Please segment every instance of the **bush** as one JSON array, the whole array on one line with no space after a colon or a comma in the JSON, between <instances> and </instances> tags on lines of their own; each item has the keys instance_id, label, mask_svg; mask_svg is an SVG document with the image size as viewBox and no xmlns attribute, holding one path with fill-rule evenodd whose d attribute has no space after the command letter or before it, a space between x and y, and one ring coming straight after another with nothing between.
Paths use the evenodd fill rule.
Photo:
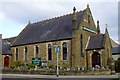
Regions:
<instances>
[{"instance_id":1,"label":"bush","mask_svg":"<svg viewBox=\"0 0 120 80\"><path fill-rule=\"evenodd\" d=\"M111 67L112 59L110 58L108 58L107 64L111 70Z\"/></svg>"},{"instance_id":2,"label":"bush","mask_svg":"<svg viewBox=\"0 0 120 80\"><path fill-rule=\"evenodd\" d=\"M28 69L32 69L35 68L35 64L30 63L29 65L28 63Z\"/></svg>"},{"instance_id":3,"label":"bush","mask_svg":"<svg viewBox=\"0 0 120 80\"><path fill-rule=\"evenodd\" d=\"M12 68L12 69L20 67L24 65L25 64L21 61L15 61L11 64L10 68Z\"/></svg>"},{"instance_id":4,"label":"bush","mask_svg":"<svg viewBox=\"0 0 120 80\"><path fill-rule=\"evenodd\" d=\"M54 69L55 68L53 64L49 64L48 67L50 69Z\"/></svg>"},{"instance_id":5,"label":"bush","mask_svg":"<svg viewBox=\"0 0 120 80\"><path fill-rule=\"evenodd\" d=\"M120 56L116 62L115 60L115 70L116 72L120 72Z\"/></svg>"},{"instance_id":6,"label":"bush","mask_svg":"<svg viewBox=\"0 0 120 80\"><path fill-rule=\"evenodd\" d=\"M113 78L115 79L110 79L113 80L120 80L120 78Z\"/></svg>"}]
</instances>

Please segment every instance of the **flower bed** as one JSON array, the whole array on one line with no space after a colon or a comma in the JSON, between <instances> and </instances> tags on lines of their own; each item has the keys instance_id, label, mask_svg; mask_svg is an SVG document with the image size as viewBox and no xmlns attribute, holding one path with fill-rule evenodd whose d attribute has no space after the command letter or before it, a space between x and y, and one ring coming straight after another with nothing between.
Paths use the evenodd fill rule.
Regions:
<instances>
[{"instance_id":1,"label":"flower bed","mask_svg":"<svg viewBox=\"0 0 120 80\"><path fill-rule=\"evenodd\" d=\"M31 70L23 69L14 69L8 68L10 69L2 69L2 73L6 73L5 74L9 73L13 74L11 73L16 74L33 74L46 75L55 75L56 74L56 70L49 70L45 69L47 70L43 69L33 70L35 69ZM59 73L61 75L110 75L111 73L111 71L109 70L103 70L89 71L85 71L71 70L60 70Z\"/></svg>"}]
</instances>

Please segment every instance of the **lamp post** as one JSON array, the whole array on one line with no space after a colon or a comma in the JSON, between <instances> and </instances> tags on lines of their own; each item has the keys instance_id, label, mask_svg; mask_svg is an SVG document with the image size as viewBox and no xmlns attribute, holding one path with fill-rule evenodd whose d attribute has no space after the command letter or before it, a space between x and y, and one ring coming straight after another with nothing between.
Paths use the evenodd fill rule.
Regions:
<instances>
[{"instance_id":1,"label":"lamp post","mask_svg":"<svg viewBox=\"0 0 120 80\"><path fill-rule=\"evenodd\" d=\"M57 58L57 77L59 77L59 58L58 58L60 51L60 46L57 46L56 48L55 46Z\"/></svg>"},{"instance_id":2,"label":"lamp post","mask_svg":"<svg viewBox=\"0 0 120 80\"><path fill-rule=\"evenodd\" d=\"M59 70L58 65L59 67L58 62L58 51L57 53L57 78L59 75Z\"/></svg>"}]
</instances>

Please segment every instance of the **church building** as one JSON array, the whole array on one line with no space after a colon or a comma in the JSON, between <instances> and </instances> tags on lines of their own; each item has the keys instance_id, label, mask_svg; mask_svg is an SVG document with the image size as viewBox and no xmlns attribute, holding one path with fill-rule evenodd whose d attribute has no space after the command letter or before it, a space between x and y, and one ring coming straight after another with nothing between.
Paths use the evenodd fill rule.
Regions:
<instances>
[{"instance_id":1,"label":"church building","mask_svg":"<svg viewBox=\"0 0 120 80\"><path fill-rule=\"evenodd\" d=\"M112 47L108 31L107 27L106 26L105 33L101 33L100 30L99 21L97 21L97 27L95 24L92 13L89 7L89 5L87 5L87 8L83 10L77 12L75 6L73 9L73 13L50 19L34 23L30 23L30 21L27 25L20 33L15 39L11 46L11 62L16 61L21 61L28 64L31 63L33 58L40 58L43 66L43 64L44 64L49 67L52 66L56 67L56 53L55 46L59 46L60 50L59 55L58 53L59 65L62 69L63 67L70 68L80 68L91 69L91 68L96 66L97 65L101 67L105 67L109 66L107 64L108 60L112 58Z\"/></svg>"}]
</instances>

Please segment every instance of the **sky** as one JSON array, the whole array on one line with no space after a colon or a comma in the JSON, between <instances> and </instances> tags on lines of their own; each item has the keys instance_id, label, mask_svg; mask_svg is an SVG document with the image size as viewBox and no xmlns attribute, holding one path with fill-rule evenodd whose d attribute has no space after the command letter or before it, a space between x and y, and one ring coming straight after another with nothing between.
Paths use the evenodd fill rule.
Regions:
<instances>
[{"instance_id":1,"label":"sky","mask_svg":"<svg viewBox=\"0 0 120 80\"><path fill-rule=\"evenodd\" d=\"M0 0L0 34L2 34L2 37L5 38L13 37L18 35L25 27L29 22L29 21L32 23L39 22L39 21L48 19L60 16L67 14L72 13L73 6L74 8L75 6L77 11L84 10L87 6L87 4L89 4L91 11L96 25L98 19L100 23L100 28L102 33L105 33L105 28L106 28L105 24L109 25L108 26L108 29L110 37L115 41L118 42L118 0L100 0L102 1L94 0L59 0L61 1L55 0Z\"/></svg>"}]
</instances>

